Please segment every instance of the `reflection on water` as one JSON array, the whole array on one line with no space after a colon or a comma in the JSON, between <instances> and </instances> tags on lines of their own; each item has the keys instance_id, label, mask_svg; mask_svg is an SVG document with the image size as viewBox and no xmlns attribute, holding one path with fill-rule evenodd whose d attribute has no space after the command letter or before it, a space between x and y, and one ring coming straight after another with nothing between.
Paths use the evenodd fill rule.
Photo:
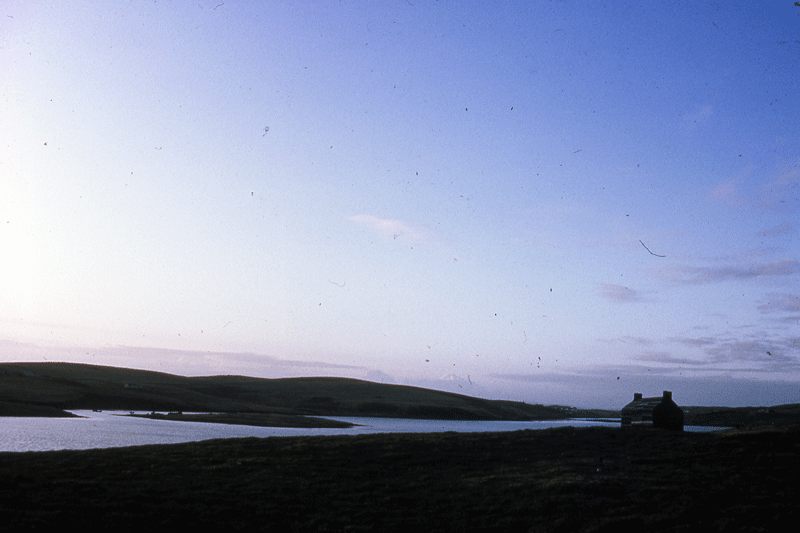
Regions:
<instances>
[{"instance_id":1,"label":"reflection on water","mask_svg":"<svg viewBox=\"0 0 800 533\"><path fill-rule=\"evenodd\" d=\"M181 422L119 416L130 412L96 412L82 410L70 412L85 418L42 418L0 417L0 451L38 451L68 449L87 449L187 442L219 438L331 435L347 435L371 433L404 432L442 432L447 431L466 432L509 431L524 429L542 429L567 426L602 426L619 427L619 422L574 419L557 421L513 422L450 421L344 417L330 417L335 419L350 422L359 425L348 429L273 428L192 422ZM687 431L717 429L686 427Z\"/></svg>"}]
</instances>

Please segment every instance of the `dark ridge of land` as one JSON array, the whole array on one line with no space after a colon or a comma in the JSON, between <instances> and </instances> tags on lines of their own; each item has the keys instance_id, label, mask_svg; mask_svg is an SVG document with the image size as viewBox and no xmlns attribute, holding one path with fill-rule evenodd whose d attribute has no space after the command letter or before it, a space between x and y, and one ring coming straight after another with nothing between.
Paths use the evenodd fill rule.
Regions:
<instances>
[{"instance_id":1,"label":"dark ridge of land","mask_svg":"<svg viewBox=\"0 0 800 533\"><path fill-rule=\"evenodd\" d=\"M45 407L60 410L91 409L114 410L247 413L268 413L277 415L330 416L358 416L461 420L553 420L575 417L618 416L618 411L582 410L569 407L528 404L521 402L487 400L468 396L416 387L382 384L346 378L302 378L268 379L236 376L188 377L148 371L70 363L1 363L0 368L0 400L26 406Z\"/></svg>"},{"instance_id":2,"label":"dark ridge of land","mask_svg":"<svg viewBox=\"0 0 800 533\"><path fill-rule=\"evenodd\" d=\"M700 433L683 433L652 429L630 430L599 427L489 433L393 434L322 437L282 437L216 440L192 443L78 451L0 453L0 530L45 529L76 525L82 530L167 531L204 527L231 530L324 531L502 531L563 532L646 531L650 533L686 531L780 531L800 519L800 427L794 426Z\"/></svg>"},{"instance_id":3,"label":"dark ridge of land","mask_svg":"<svg viewBox=\"0 0 800 533\"><path fill-rule=\"evenodd\" d=\"M700 407L696 406L682 407L685 413L684 425L727 427L734 427L800 424L800 404L787 404L768 407L741 407L737 408L725 407Z\"/></svg>"},{"instance_id":4,"label":"dark ridge of land","mask_svg":"<svg viewBox=\"0 0 800 533\"><path fill-rule=\"evenodd\" d=\"M324 418L289 415L280 415L264 413L220 413L196 414L176 412L170 412L165 414L159 413L122 415L127 416L160 420L192 422L218 423L222 424L256 426L262 427L305 428L352 428L354 424Z\"/></svg>"},{"instance_id":5,"label":"dark ridge of land","mask_svg":"<svg viewBox=\"0 0 800 533\"><path fill-rule=\"evenodd\" d=\"M57 418L76 417L78 416L63 410L47 406L27 404L23 404L14 402L0 401L0 417L8 416L21 417L38 417Z\"/></svg>"}]
</instances>

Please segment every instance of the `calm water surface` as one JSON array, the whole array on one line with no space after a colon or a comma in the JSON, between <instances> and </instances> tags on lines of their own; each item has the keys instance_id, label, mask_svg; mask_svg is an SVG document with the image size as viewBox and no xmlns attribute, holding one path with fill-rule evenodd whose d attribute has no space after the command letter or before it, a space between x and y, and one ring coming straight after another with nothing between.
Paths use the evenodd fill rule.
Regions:
<instances>
[{"instance_id":1,"label":"calm water surface","mask_svg":"<svg viewBox=\"0 0 800 533\"><path fill-rule=\"evenodd\" d=\"M465 432L510 431L524 429L540 429L568 426L603 426L618 427L619 423L584 419L532 422L495 422L447 421L347 417L328 417L359 425L348 429L273 428L219 424L154 420L122 416L130 412L96 412L80 410L70 412L85 418L44 418L0 417L0 451L44 451L48 450L105 448L152 444L168 444L220 438L331 435L348 435L372 433L419 432L441 432L448 431ZM707 429L686 427L687 431Z\"/></svg>"}]
</instances>

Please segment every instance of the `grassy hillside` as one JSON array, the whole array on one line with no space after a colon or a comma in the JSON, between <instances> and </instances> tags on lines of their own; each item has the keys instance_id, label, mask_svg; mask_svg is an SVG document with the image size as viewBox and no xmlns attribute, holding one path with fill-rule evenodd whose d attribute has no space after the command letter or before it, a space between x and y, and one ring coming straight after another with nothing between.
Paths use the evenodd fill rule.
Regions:
<instances>
[{"instance_id":1,"label":"grassy hillside","mask_svg":"<svg viewBox=\"0 0 800 533\"><path fill-rule=\"evenodd\" d=\"M0 530L51 530L74 526L83 531L170 531L202 528L245 531L289 531L566 532L787 531L800 517L800 428L764 428L759 430L684 433L646 429L628 432L618 428L568 428L500 433L449 433L226 439L180 444L75 451L0 453Z\"/></svg>"},{"instance_id":2,"label":"grassy hillside","mask_svg":"<svg viewBox=\"0 0 800 533\"><path fill-rule=\"evenodd\" d=\"M0 402L37 408L168 411L233 412L267 413L289 415L344 416L374 416L431 419L494 420L547 420L581 416L581 412L570 408L526 404L521 402L493 401L415 387L381 384L345 378L306 378L264 379L239 376L187 377L162 373L111 367L64 363L0 363Z\"/></svg>"}]
</instances>

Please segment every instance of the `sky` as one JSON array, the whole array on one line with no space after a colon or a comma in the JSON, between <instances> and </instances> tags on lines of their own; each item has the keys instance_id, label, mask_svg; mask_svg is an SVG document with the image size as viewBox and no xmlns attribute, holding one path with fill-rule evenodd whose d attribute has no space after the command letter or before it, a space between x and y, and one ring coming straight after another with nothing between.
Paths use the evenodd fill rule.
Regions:
<instances>
[{"instance_id":1,"label":"sky","mask_svg":"<svg viewBox=\"0 0 800 533\"><path fill-rule=\"evenodd\" d=\"M622 408L636 391L652 397L670 389L679 405L774 405L800 402L800 5L790 2L363 1L132 1L76 2L4 0L0 14L0 361L69 361L195 375L239 374L260 377L339 376L447 390L479 397L582 407Z\"/></svg>"}]
</instances>

